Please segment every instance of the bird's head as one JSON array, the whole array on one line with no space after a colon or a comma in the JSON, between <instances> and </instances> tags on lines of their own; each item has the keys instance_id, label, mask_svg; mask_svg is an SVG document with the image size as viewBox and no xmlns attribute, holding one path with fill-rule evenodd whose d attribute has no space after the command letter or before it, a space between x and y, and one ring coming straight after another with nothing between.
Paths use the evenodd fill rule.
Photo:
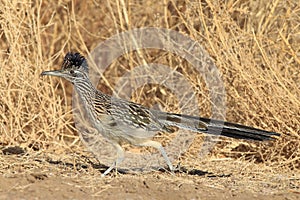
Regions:
<instances>
[{"instance_id":1,"label":"bird's head","mask_svg":"<svg viewBox=\"0 0 300 200\"><path fill-rule=\"evenodd\" d=\"M88 77L88 65L86 60L83 56L78 53L74 53L70 52L68 53L67 53L64 59L64 61L62 65L62 69L60 70L45 71L41 73L42 76L46 75L62 77L73 83L80 80L85 79Z\"/></svg>"}]
</instances>

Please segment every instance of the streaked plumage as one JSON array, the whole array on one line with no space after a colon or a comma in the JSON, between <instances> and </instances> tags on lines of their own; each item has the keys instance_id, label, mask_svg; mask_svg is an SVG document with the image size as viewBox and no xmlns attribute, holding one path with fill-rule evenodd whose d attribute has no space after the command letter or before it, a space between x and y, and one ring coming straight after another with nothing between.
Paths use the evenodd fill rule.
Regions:
<instances>
[{"instance_id":1,"label":"streaked plumage","mask_svg":"<svg viewBox=\"0 0 300 200\"><path fill-rule=\"evenodd\" d=\"M196 132L217 135L221 134L223 136L240 139L247 139L260 141L273 139L274 136L279 136L278 133L266 131L242 125L199 117L164 112L147 108L139 104L110 96L99 91L93 86L88 77L88 65L86 59L78 53L68 53L65 57L61 70L43 72L42 75L50 75L63 77L74 84L75 89L83 103L91 123L98 131L98 134L101 134L113 144L117 150L117 159L110 168L105 171L103 175L107 174L121 162L124 158L124 152L121 146L121 142L127 142L134 145L141 146L150 146L159 150L162 154L170 170L174 170L171 163L161 144L152 140L153 136L159 131L169 132L171 125ZM98 142L85 140L91 145L95 145Z\"/></svg>"}]
</instances>

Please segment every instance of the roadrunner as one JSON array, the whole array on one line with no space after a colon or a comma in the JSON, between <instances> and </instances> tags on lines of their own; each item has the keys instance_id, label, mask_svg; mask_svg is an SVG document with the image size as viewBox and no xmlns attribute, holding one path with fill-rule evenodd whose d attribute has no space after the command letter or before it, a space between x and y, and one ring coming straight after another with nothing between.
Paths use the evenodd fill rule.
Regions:
<instances>
[{"instance_id":1,"label":"roadrunner","mask_svg":"<svg viewBox=\"0 0 300 200\"><path fill-rule=\"evenodd\" d=\"M170 170L173 171L173 167L162 145L158 142L152 140L154 135L159 131L167 132L171 131L170 127L176 127L200 133L225 136L232 138L254 140L262 141L274 139L274 136L279 136L280 134L274 132L270 132L242 125L199 117L164 112L147 108L139 104L107 95L96 89L91 82L88 75L89 67L86 59L78 53L67 53L64 59L61 70L45 71L40 75L48 75L62 77L73 83L75 89L88 115L90 122L97 131L97 134L101 134L107 140L117 149L117 157L113 164L102 174L104 176L119 165L124 160L124 151L120 143L126 142L138 146L146 146L155 148L160 151ZM94 141L91 145L96 144ZM88 146L88 141L86 141Z\"/></svg>"}]
</instances>

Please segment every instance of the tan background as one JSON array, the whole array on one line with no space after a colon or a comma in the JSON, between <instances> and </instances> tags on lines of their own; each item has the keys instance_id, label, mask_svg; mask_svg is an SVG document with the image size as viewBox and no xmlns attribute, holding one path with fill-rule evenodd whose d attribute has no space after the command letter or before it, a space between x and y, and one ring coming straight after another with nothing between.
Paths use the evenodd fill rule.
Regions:
<instances>
[{"instance_id":1,"label":"tan background","mask_svg":"<svg viewBox=\"0 0 300 200\"><path fill-rule=\"evenodd\" d=\"M28 1L2 1L0 8L0 35L1 39L0 74L0 147L2 151L0 158L0 198L21 199L44 198L69 199L73 198L82 199L89 197L111 199L119 198L138 199L204 198L209 199L223 198L242 199L295 199L299 197L300 139L300 84L299 56L300 52L300 9L298 1L268 0L256 1L126 1ZM139 27L155 27L172 29L188 36L202 44L214 60L216 65L222 73L227 95L226 103L227 109L226 120L281 133L281 138L273 142L259 143L233 140L229 139L221 140L206 158L197 159L198 148L203 140L203 136L198 136L189 150L179 161L188 170L171 176L168 172L157 172L135 175L112 174L104 179L99 178L103 169L82 145L74 128L71 107L72 85L58 78L40 78L39 74L44 70L59 69L64 55L69 51L78 51L86 55L95 48L97 44L117 33ZM103 74L109 82L100 81L98 88L111 95L116 79L135 66L142 64L141 58L148 62L155 62L167 65L181 73L192 83L199 102L200 115L210 117L210 103L208 99L208 92L202 79L193 71L185 60L175 55L159 50L142 50L139 55L135 52L119 57ZM167 89L153 85L143 87L132 96L132 100L150 107L157 101L166 111L179 112L178 102Z\"/></svg>"}]
</instances>

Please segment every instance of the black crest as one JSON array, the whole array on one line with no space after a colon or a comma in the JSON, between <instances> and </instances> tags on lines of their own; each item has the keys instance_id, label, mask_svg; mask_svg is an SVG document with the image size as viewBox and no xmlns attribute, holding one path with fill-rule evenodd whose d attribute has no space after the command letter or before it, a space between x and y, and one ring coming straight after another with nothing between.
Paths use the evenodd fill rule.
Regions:
<instances>
[{"instance_id":1,"label":"black crest","mask_svg":"<svg viewBox=\"0 0 300 200\"><path fill-rule=\"evenodd\" d=\"M68 52L64 58L64 63L63 61L62 69L66 69L76 67L78 68L82 67L86 70L88 70L86 60L84 56L83 56L79 53L75 53L69 52L69 54Z\"/></svg>"}]
</instances>

